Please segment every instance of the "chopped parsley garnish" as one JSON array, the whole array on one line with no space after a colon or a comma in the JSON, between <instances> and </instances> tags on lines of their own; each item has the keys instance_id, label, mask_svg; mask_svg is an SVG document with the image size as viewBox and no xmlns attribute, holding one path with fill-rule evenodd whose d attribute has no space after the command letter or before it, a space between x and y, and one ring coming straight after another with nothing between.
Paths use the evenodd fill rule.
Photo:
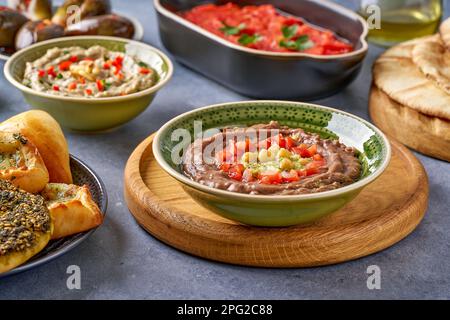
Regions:
<instances>
[{"instance_id":1,"label":"chopped parsley garnish","mask_svg":"<svg viewBox=\"0 0 450 320\"><path fill-rule=\"evenodd\" d=\"M230 26L224 23L224 27L220 28L220 31L227 35L237 35L246 27L244 23L242 23L236 27Z\"/></svg>"},{"instance_id":2,"label":"chopped parsley garnish","mask_svg":"<svg viewBox=\"0 0 450 320\"><path fill-rule=\"evenodd\" d=\"M238 40L239 43L245 46L258 42L260 39L261 41L261 36L260 36L256 34L253 35L243 34Z\"/></svg>"},{"instance_id":3,"label":"chopped parsley garnish","mask_svg":"<svg viewBox=\"0 0 450 320\"><path fill-rule=\"evenodd\" d=\"M289 39L290 39L295 36L298 30L298 25L294 25L296 24L289 26L284 26L282 29L282 31L284 38Z\"/></svg>"},{"instance_id":4,"label":"chopped parsley garnish","mask_svg":"<svg viewBox=\"0 0 450 320\"><path fill-rule=\"evenodd\" d=\"M148 65L147 64L143 62L139 62L138 64L139 66L144 68L148 68Z\"/></svg>"},{"instance_id":5,"label":"chopped parsley garnish","mask_svg":"<svg viewBox=\"0 0 450 320\"><path fill-rule=\"evenodd\" d=\"M286 48L290 50L299 51L303 51L310 48L314 46L314 42L310 40L308 35L303 35L294 40L284 40L280 41L280 46Z\"/></svg>"},{"instance_id":6,"label":"chopped parsley garnish","mask_svg":"<svg viewBox=\"0 0 450 320\"><path fill-rule=\"evenodd\" d=\"M58 79L62 79L63 77L63 75L59 73L57 76Z\"/></svg>"},{"instance_id":7,"label":"chopped parsley garnish","mask_svg":"<svg viewBox=\"0 0 450 320\"><path fill-rule=\"evenodd\" d=\"M67 50L65 50L64 49L63 54L68 54L71 52Z\"/></svg>"}]
</instances>

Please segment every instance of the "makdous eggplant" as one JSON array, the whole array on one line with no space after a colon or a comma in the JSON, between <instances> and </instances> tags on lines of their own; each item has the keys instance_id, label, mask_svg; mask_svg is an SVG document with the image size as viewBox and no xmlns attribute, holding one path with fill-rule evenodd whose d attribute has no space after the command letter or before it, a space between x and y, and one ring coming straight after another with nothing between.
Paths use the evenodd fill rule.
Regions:
<instances>
[{"instance_id":1,"label":"makdous eggplant","mask_svg":"<svg viewBox=\"0 0 450 320\"><path fill-rule=\"evenodd\" d=\"M28 18L35 21L38 20L50 19L52 16L52 4L51 0L8 0L8 6L15 10L19 11L23 14Z\"/></svg>"},{"instance_id":2,"label":"makdous eggplant","mask_svg":"<svg viewBox=\"0 0 450 320\"><path fill-rule=\"evenodd\" d=\"M127 38L132 38L135 32L134 27L131 21L124 17L112 14L108 15L104 15L85 19L75 24L70 25L66 29L65 36L87 35L96 35L113 36Z\"/></svg>"},{"instance_id":3,"label":"makdous eggplant","mask_svg":"<svg viewBox=\"0 0 450 320\"><path fill-rule=\"evenodd\" d=\"M30 21L23 25L17 33L15 40L15 47L17 51L37 42L43 41L64 36L64 28L61 26L53 23L49 20L43 20L41 21Z\"/></svg>"},{"instance_id":4,"label":"makdous eggplant","mask_svg":"<svg viewBox=\"0 0 450 320\"><path fill-rule=\"evenodd\" d=\"M91 17L96 16L107 14L111 13L111 6L109 0L66 0L57 10L52 18L52 22L58 24L65 26L74 23L72 22L78 23L77 18L81 20ZM71 6L79 6L79 13L75 10L71 10ZM73 22L69 20L71 17L75 20Z\"/></svg>"},{"instance_id":5,"label":"makdous eggplant","mask_svg":"<svg viewBox=\"0 0 450 320\"><path fill-rule=\"evenodd\" d=\"M0 50L7 52L13 52L15 35L22 25L26 23L28 20L25 16L18 12L7 7L0 6Z\"/></svg>"}]
</instances>

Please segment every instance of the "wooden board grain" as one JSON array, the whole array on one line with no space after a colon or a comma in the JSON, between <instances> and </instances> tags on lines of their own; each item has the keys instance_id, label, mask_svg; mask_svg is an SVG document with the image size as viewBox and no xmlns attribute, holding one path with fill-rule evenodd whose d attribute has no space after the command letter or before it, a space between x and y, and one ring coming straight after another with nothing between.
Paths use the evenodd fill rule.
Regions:
<instances>
[{"instance_id":1,"label":"wooden board grain","mask_svg":"<svg viewBox=\"0 0 450 320\"><path fill-rule=\"evenodd\" d=\"M178 182L163 171L155 161L151 148L153 135L139 145L130 157L126 166L124 192L129 209L139 224L155 237L168 244L183 251L208 259L234 264L263 267L302 267L332 264L355 259L379 251L396 243L413 231L425 214L428 201L428 179L423 167L407 148L396 142L392 142L393 151L391 163L382 176L362 191L360 195L342 209L312 224L281 228L266 228L247 226L223 218L204 208L192 200L184 191Z\"/></svg>"},{"instance_id":2,"label":"wooden board grain","mask_svg":"<svg viewBox=\"0 0 450 320\"><path fill-rule=\"evenodd\" d=\"M372 121L383 131L409 147L418 151L426 155L450 162L450 121L434 117L428 116L410 108L404 106L391 99L389 96L376 86L372 86L369 102L369 111Z\"/></svg>"}]
</instances>

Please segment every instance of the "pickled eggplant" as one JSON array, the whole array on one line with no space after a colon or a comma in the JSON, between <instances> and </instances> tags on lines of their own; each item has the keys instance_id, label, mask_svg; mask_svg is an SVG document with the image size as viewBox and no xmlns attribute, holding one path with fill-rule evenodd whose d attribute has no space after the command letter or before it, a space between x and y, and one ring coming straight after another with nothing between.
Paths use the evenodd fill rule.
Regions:
<instances>
[{"instance_id":1,"label":"pickled eggplant","mask_svg":"<svg viewBox=\"0 0 450 320\"><path fill-rule=\"evenodd\" d=\"M64 28L61 26L53 23L49 20L43 20L41 21L30 21L23 25L17 33L15 40L15 47L17 51L37 42L47 40L64 36Z\"/></svg>"},{"instance_id":2,"label":"pickled eggplant","mask_svg":"<svg viewBox=\"0 0 450 320\"><path fill-rule=\"evenodd\" d=\"M70 10L70 6L78 6L80 10L79 15L80 20L91 17L96 16L107 14L111 13L111 6L109 0L66 0L63 5L58 8L52 19L52 22L58 24L65 26L68 25L73 24L73 22L68 20L71 16L76 20L77 16L76 12ZM74 22L77 23L77 21Z\"/></svg>"},{"instance_id":3,"label":"pickled eggplant","mask_svg":"<svg viewBox=\"0 0 450 320\"><path fill-rule=\"evenodd\" d=\"M15 10L19 11L28 18L35 21L38 20L50 19L52 15L52 4L51 0L8 0L8 6Z\"/></svg>"},{"instance_id":4,"label":"pickled eggplant","mask_svg":"<svg viewBox=\"0 0 450 320\"><path fill-rule=\"evenodd\" d=\"M25 16L18 12L7 7L0 6L0 52L11 53L14 49L14 44L15 36L17 32L28 20Z\"/></svg>"},{"instance_id":5,"label":"pickled eggplant","mask_svg":"<svg viewBox=\"0 0 450 320\"><path fill-rule=\"evenodd\" d=\"M127 38L132 38L135 31L134 26L130 20L124 17L113 14L109 14L111 15L106 15L88 18L83 20L78 23L70 25L66 29L65 36L89 35L96 35L113 36Z\"/></svg>"}]
</instances>

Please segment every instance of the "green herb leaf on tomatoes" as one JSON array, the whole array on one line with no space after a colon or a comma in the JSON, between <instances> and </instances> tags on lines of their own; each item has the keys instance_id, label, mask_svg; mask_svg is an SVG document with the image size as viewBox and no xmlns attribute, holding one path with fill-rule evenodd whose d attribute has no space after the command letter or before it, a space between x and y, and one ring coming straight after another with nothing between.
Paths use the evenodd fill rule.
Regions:
<instances>
[{"instance_id":1,"label":"green herb leaf on tomatoes","mask_svg":"<svg viewBox=\"0 0 450 320\"><path fill-rule=\"evenodd\" d=\"M284 40L280 41L280 46L286 48L290 50L299 51L303 51L308 49L314 46L314 42L311 41L307 35L303 35L301 36L295 40Z\"/></svg>"},{"instance_id":2,"label":"green herb leaf on tomatoes","mask_svg":"<svg viewBox=\"0 0 450 320\"><path fill-rule=\"evenodd\" d=\"M284 38L289 39L295 36L298 30L298 25L294 25L296 24L289 26L284 26L282 29L282 31Z\"/></svg>"},{"instance_id":3,"label":"green herb leaf on tomatoes","mask_svg":"<svg viewBox=\"0 0 450 320\"><path fill-rule=\"evenodd\" d=\"M139 66L144 68L148 68L148 65L147 64L143 62L139 62L138 64Z\"/></svg>"},{"instance_id":4,"label":"green herb leaf on tomatoes","mask_svg":"<svg viewBox=\"0 0 450 320\"><path fill-rule=\"evenodd\" d=\"M236 27L232 26L230 26L224 23L224 27L220 28L220 31L227 35L237 35L246 27L244 23L242 23Z\"/></svg>"},{"instance_id":5,"label":"green herb leaf on tomatoes","mask_svg":"<svg viewBox=\"0 0 450 320\"><path fill-rule=\"evenodd\" d=\"M261 36L260 36L256 34L253 35L243 34L238 40L239 43L245 46L255 43L261 39Z\"/></svg>"}]
</instances>

